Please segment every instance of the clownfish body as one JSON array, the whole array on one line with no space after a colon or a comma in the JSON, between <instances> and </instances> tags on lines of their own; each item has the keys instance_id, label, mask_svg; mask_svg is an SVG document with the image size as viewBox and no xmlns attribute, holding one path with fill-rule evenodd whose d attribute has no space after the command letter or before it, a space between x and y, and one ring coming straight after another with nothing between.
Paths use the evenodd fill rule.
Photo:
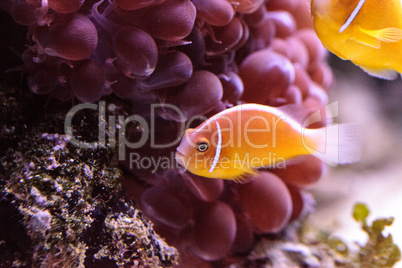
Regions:
<instances>
[{"instance_id":1,"label":"clownfish body","mask_svg":"<svg viewBox=\"0 0 402 268\"><path fill-rule=\"evenodd\" d=\"M339 57L350 61L359 66L370 75L386 79L395 79L398 73L402 73L402 9L401 0L311 0L311 13L313 17L314 28L319 38L325 47Z\"/></svg>"},{"instance_id":2,"label":"clownfish body","mask_svg":"<svg viewBox=\"0 0 402 268\"><path fill-rule=\"evenodd\" d=\"M272 167L294 157L304 155L313 155L328 163L339 164L350 163L358 161L360 155L359 136L356 130L356 124L333 125L317 129L311 129L305 128L299 123L277 108L256 104L243 104L223 111L210 118L194 129L187 129L179 146L176 151L176 161L189 171L197 175L211 178L232 179L240 181L247 175L256 174L256 169L263 167Z\"/></svg>"}]
</instances>

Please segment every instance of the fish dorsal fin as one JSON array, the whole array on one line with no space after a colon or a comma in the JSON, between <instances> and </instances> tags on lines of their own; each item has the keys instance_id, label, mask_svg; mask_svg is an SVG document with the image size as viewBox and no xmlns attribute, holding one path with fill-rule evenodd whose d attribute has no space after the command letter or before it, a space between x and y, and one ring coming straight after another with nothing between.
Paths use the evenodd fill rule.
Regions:
<instances>
[{"instance_id":1,"label":"fish dorsal fin","mask_svg":"<svg viewBox=\"0 0 402 268\"><path fill-rule=\"evenodd\" d=\"M277 107L277 109L281 111L287 116L288 116L300 124L304 122L308 116L308 113L307 113L305 108L300 104L289 104L285 105Z\"/></svg>"},{"instance_id":2,"label":"fish dorsal fin","mask_svg":"<svg viewBox=\"0 0 402 268\"><path fill-rule=\"evenodd\" d=\"M378 70L363 66L359 66L359 67L370 75L379 78L389 80L393 80L397 78L398 76L398 72L388 69Z\"/></svg>"}]
</instances>

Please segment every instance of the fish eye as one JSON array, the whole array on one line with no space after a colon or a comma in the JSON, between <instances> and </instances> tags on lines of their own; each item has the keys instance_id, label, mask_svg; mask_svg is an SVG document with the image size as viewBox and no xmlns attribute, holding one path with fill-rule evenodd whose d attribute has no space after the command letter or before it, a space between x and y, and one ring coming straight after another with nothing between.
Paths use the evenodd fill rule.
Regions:
<instances>
[{"instance_id":1,"label":"fish eye","mask_svg":"<svg viewBox=\"0 0 402 268\"><path fill-rule=\"evenodd\" d=\"M197 144L197 150L200 152L204 152L209 148L209 144L206 142L201 142Z\"/></svg>"}]
</instances>

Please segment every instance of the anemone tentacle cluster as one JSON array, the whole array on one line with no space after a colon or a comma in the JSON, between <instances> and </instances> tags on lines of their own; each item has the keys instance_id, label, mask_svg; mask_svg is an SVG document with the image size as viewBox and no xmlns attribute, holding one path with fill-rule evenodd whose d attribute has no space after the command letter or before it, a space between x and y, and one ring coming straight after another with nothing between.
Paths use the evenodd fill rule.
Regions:
<instances>
[{"instance_id":1,"label":"anemone tentacle cluster","mask_svg":"<svg viewBox=\"0 0 402 268\"><path fill-rule=\"evenodd\" d=\"M325 106L328 102L328 90L332 81L332 73L326 62L326 52L313 31L308 4L305 0L134 0L92 1L26 0L12 2L9 11L16 22L28 26L29 45L22 55L30 89L37 94L46 94L63 101L75 98L83 102L94 102L106 95L113 94L120 98L132 101L134 112L149 117L149 105L153 103L172 104L180 108L184 116L180 117L166 109L160 109L155 120L155 144L167 143L177 137L179 124L196 116L209 116L239 103L250 102L276 106L294 104L308 114ZM210 262L229 258L232 254L248 252L258 235L279 232L291 221L298 218L303 208L303 188L319 180L326 167L313 157L305 156L288 163L287 168L261 171L258 178L246 184L238 184L199 177L171 168L145 170L132 168L127 161L120 164L131 171L126 180L127 188L147 216L153 220L156 230L181 252L183 264L188 259L195 259L206 265ZM170 157L178 143L164 149L154 148L147 142L142 148L127 149L127 156L133 152L144 158ZM323 126L327 120L324 116L311 127Z\"/></svg>"}]
</instances>

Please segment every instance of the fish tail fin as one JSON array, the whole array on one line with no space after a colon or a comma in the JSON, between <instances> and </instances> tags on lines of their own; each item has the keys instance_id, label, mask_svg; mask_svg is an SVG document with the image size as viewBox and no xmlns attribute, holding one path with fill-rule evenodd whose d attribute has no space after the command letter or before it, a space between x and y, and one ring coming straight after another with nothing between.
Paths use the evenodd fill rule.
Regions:
<instances>
[{"instance_id":1,"label":"fish tail fin","mask_svg":"<svg viewBox=\"0 0 402 268\"><path fill-rule=\"evenodd\" d=\"M316 150L309 148L310 153L324 162L332 166L336 166L339 164L347 164L356 162L360 160L362 145L362 129L360 125L354 124L334 124L316 130L320 137Z\"/></svg>"}]
</instances>

